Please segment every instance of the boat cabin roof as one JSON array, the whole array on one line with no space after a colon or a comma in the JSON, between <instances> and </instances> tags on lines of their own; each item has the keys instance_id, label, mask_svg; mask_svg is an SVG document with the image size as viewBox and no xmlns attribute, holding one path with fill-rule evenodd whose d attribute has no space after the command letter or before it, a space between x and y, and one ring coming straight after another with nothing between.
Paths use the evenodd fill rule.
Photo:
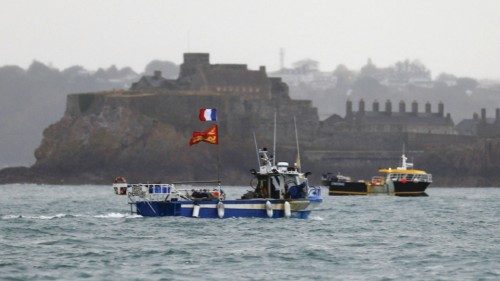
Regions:
<instances>
[{"instance_id":1,"label":"boat cabin roof","mask_svg":"<svg viewBox=\"0 0 500 281\"><path fill-rule=\"evenodd\" d=\"M422 170L410 169L393 169L390 168L386 169L380 169L379 171L380 173L391 174L427 174L426 172Z\"/></svg>"}]
</instances>

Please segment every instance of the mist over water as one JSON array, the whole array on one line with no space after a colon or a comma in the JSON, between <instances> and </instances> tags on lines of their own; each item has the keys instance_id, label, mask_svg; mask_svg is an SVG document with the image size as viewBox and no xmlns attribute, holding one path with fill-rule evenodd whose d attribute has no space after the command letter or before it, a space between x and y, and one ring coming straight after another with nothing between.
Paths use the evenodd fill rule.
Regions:
<instances>
[{"instance_id":1,"label":"mist over water","mask_svg":"<svg viewBox=\"0 0 500 281\"><path fill-rule=\"evenodd\" d=\"M115 196L110 186L44 186L18 185L1 185L0 236L0 264L1 280L63 280L78 279L101 280L215 280L232 280L236 278L251 280L308 280L312 279L333 280L445 280L470 279L497 280L500 275L500 228L498 218L500 214L500 189L464 189L432 188L428 190L429 197L407 198L383 196L349 197L326 197L321 209L314 212L310 220L284 219L232 219L146 218L130 213L125 196ZM226 187L226 192L232 198L246 191L244 187Z\"/></svg>"}]
</instances>

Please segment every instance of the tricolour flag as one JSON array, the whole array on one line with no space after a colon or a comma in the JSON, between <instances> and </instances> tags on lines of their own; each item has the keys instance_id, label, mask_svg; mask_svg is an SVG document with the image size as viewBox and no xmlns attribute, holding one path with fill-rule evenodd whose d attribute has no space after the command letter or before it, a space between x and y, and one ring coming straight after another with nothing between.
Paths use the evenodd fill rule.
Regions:
<instances>
[{"instance_id":1,"label":"tricolour flag","mask_svg":"<svg viewBox=\"0 0 500 281\"><path fill-rule=\"evenodd\" d=\"M201 142L201 141L206 142L210 144L218 144L218 129L217 125L213 125L205 131L203 132L193 132L192 137L190 140L189 145L192 145Z\"/></svg>"},{"instance_id":2,"label":"tricolour flag","mask_svg":"<svg viewBox=\"0 0 500 281\"><path fill-rule=\"evenodd\" d=\"M201 108L199 111L199 119L202 121L217 121L216 110L215 108Z\"/></svg>"}]
</instances>

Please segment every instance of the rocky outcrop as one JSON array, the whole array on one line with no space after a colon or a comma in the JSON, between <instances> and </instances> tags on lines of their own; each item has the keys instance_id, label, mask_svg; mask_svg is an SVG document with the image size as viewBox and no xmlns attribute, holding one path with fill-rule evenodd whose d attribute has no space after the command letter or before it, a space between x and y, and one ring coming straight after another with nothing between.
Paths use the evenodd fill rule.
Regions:
<instances>
[{"instance_id":1,"label":"rocky outcrop","mask_svg":"<svg viewBox=\"0 0 500 281\"><path fill-rule=\"evenodd\" d=\"M109 183L116 175L123 175L134 181L157 181L213 179L217 177L219 149L222 175L227 182L237 183L248 182L248 169L255 166L252 132L257 132L257 138L263 143L271 144L274 112L278 112L278 119L282 125L280 134L283 145L292 146L294 142L293 120L285 109L289 109L300 114L313 116L299 121L299 125L303 130L313 132L315 124L315 110L308 102L247 100L236 97L195 96L184 93L157 93L143 94L124 92L108 92L96 94L77 94L68 96L67 111L62 119L44 130L42 143L35 152L36 162L30 169L9 169L0 174L0 181L7 182L17 181L60 183ZM197 109L207 104L216 105L220 113L220 147L203 144L189 147L188 142L192 131L202 130L210 125L197 120ZM282 152L292 154L286 147L281 147Z\"/></svg>"}]
</instances>

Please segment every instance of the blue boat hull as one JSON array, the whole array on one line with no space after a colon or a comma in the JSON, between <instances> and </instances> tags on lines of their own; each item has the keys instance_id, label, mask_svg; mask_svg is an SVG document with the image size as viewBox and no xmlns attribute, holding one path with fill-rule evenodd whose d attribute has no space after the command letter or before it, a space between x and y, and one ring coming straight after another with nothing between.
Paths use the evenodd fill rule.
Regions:
<instances>
[{"instance_id":1,"label":"blue boat hull","mask_svg":"<svg viewBox=\"0 0 500 281\"><path fill-rule=\"evenodd\" d=\"M217 208L218 200L191 201L183 200L181 201L140 201L133 203L136 207L137 214L148 217L169 216L174 216L193 217L193 209L196 204L200 206L198 218L219 218ZM285 216L283 208L284 200L277 200L251 199L249 200L225 200L221 201L224 205L224 214L223 218L241 217L268 218L268 214L265 205L268 200L273 206L272 218L281 218ZM289 201L292 206L291 217L296 218L307 219L314 207L319 204L323 200L299 200L297 201Z\"/></svg>"}]
</instances>

